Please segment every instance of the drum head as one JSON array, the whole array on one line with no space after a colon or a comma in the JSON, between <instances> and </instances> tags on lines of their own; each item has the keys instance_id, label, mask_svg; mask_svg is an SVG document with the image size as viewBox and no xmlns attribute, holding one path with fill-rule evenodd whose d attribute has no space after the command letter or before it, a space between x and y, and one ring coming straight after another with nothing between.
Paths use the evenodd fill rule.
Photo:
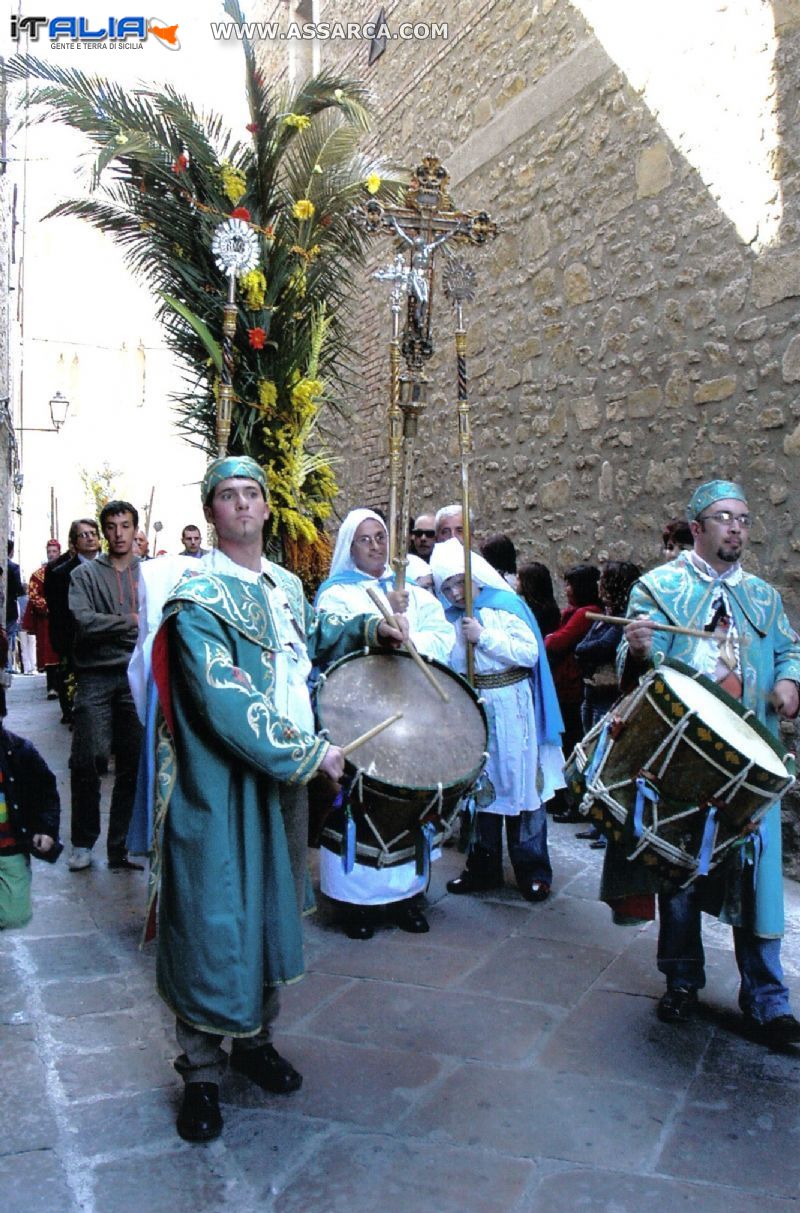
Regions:
<instances>
[{"instance_id":1,"label":"drum head","mask_svg":"<svg viewBox=\"0 0 800 1213\"><path fill-rule=\"evenodd\" d=\"M698 679L665 664L658 671L673 693L688 708L694 711L722 742L771 775L787 778L788 772L777 751L777 744L770 738L769 742L763 738L763 729L757 729L723 702L712 689L707 689ZM754 726L759 723L753 719Z\"/></svg>"},{"instance_id":2,"label":"drum head","mask_svg":"<svg viewBox=\"0 0 800 1213\"><path fill-rule=\"evenodd\" d=\"M374 653L349 655L329 668L317 691L317 715L331 742L342 747L398 711L404 716L354 752L349 760L370 779L398 789L446 789L460 783L471 784L482 765L488 737L485 715L471 686L438 661L426 662L450 699L446 704L406 653Z\"/></svg>"}]
</instances>

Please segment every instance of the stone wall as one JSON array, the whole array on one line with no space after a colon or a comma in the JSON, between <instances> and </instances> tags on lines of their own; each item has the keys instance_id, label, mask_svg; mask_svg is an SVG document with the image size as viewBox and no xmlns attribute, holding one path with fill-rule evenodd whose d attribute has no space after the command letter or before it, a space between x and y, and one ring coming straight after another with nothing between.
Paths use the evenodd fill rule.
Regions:
<instances>
[{"instance_id":1,"label":"stone wall","mask_svg":"<svg viewBox=\"0 0 800 1213\"><path fill-rule=\"evenodd\" d=\"M385 5L387 21L447 21L447 40L392 41L371 68L364 41L323 42L322 65L364 78L378 115L372 146L410 166L431 150L450 168L455 205L491 211L502 232L492 247L468 253L479 275L480 297L469 309L469 366L476 452L473 469L478 533L505 529L526 556L544 559L557 571L578 558L630 557L649 565L658 559L662 522L683 511L694 484L716 474L744 479L756 519L747 563L783 589L795 621L800 617L800 523L796 482L800 456L800 252L796 107L800 74L800 7L792 0L776 1L768 38L755 37L746 20L764 5L723 6L699 0L686 11L702 20L708 47L742 56L742 85L754 47L769 60L760 97L735 99L744 115L777 129L770 187L750 230L735 226L690 136L680 145L648 103L647 91L587 22L590 1L543 0L522 12L511 0L447 1L435 9L411 2ZM366 280L361 325L361 389L351 402L353 416L339 434L342 513L354 504L385 504L385 409L387 373L388 291ZM451 314L442 296L438 298L430 407L422 424L415 510L435 507L458 496ZM322 7L322 19L364 21L375 18L375 5L352 0ZM689 87L683 51L674 53L674 90ZM651 0L650 14L677 22L674 3ZM372 267L389 262L391 245L381 238ZM755 181L742 141L740 179ZM758 240L768 221L776 228L770 244ZM736 163L736 138L727 155Z\"/></svg>"}]
</instances>

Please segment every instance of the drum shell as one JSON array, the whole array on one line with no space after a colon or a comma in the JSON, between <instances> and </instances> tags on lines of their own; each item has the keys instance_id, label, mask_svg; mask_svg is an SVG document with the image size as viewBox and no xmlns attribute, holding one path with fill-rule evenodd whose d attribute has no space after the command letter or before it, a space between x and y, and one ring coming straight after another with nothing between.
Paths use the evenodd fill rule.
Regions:
<instances>
[{"instance_id":1,"label":"drum shell","mask_svg":"<svg viewBox=\"0 0 800 1213\"><path fill-rule=\"evenodd\" d=\"M658 867L666 881L678 882L682 871L696 871L709 807L716 807L717 819L713 868L793 783L788 769L781 775L760 766L752 766L745 780L732 787L725 787L747 767L748 755L722 739L699 715L692 716L681 738L670 737L689 710L657 670L646 677L644 686L617 705L605 720L621 721L600 771L585 781L602 728L596 727L571 754L567 764L573 796L585 794L581 808L611 840L622 844L646 864ZM667 662L666 666L693 678L713 694L726 709L741 717L779 757L782 749L762 725L746 717L743 706L680 662ZM636 777L642 773L659 792L657 815L648 801L643 804L642 825L647 839L637 844L630 826L636 800ZM666 742L660 756L655 752Z\"/></svg>"},{"instance_id":2,"label":"drum shell","mask_svg":"<svg viewBox=\"0 0 800 1213\"><path fill-rule=\"evenodd\" d=\"M488 731L484 709L471 685L440 662L425 659L450 699L445 705L406 653L368 653L347 656L331 666L317 691L316 704L319 723L334 744L343 745L396 711L403 711L403 725L391 726L346 760L346 776L351 783L350 806L356 826L356 857L359 862L378 867L407 862L415 857L422 825L433 825L432 846L436 846L452 834L461 801L473 786L485 765ZM337 852L342 846L342 813L326 822L319 841ZM397 782L397 770L404 771L407 782ZM399 755L396 747L405 745L407 753Z\"/></svg>"}]
</instances>

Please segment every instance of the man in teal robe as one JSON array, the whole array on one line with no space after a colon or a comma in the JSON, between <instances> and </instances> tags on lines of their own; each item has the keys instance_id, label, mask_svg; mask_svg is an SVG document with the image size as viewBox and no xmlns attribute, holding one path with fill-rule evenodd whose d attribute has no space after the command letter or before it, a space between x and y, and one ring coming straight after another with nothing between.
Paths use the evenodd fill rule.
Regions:
<instances>
[{"instance_id":1,"label":"man in teal robe","mask_svg":"<svg viewBox=\"0 0 800 1213\"><path fill-rule=\"evenodd\" d=\"M222 1129L217 1086L227 1063L270 1092L287 1093L298 1088L302 1077L271 1045L271 1028L278 1011L277 987L300 978L303 970L301 916L307 833L307 804L301 789L317 771L339 780L345 767L342 751L315 733L306 682L312 659L330 662L350 651L381 642L400 643L404 631L368 614L345 621L334 615L316 614L305 600L297 577L262 558L262 530L269 513L265 475L253 459L228 457L211 463L203 483L204 510L217 532L218 548L198 575L183 577L167 601L151 659L160 708L156 730L155 865L159 875L157 978L158 991L176 1015L178 1041L182 1051L175 1064L186 1085L176 1128L187 1141L211 1141ZM230 1057L220 1047L225 1035L234 1038Z\"/></svg>"},{"instance_id":2,"label":"man in teal robe","mask_svg":"<svg viewBox=\"0 0 800 1213\"><path fill-rule=\"evenodd\" d=\"M751 521L744 490L734 482L717 480L700 485L691 498L688 515L695 547L642 577L633 587L628 608L629 623L618 653L621 679L667 657L678 659L721 684L777 736L779 718L797 716L800 675L800 643L788 620L778 592L763 580L744 571L739 562L749 535ZM776 802L763 819L759 833L732 854L719 872L698 880L679 893L660 893L658 965L668 984L657 1009L660 1019L680 1023L691 1017L697 1005L697 992L705 983L700 909L714 913L733 926L735 951L741 978L739 1000L750 1034L767 1043L784 1044L800 1041L800 1024L791 1013L780 960L783 913L780 804ZM716 642L658 631L659 622L711 631L728 628L736 661L733 671L723 662Z\"/></svg>"}]
</instances>

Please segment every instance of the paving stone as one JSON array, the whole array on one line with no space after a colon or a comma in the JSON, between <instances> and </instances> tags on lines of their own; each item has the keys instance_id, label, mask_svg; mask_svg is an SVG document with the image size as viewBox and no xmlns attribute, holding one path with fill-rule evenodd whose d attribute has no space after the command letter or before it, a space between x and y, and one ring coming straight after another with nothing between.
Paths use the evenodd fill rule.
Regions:
<instances>
[{"instance_id":1,"label":"paving stone","mask_svg":"<svg viewBox=\"0 0 800 1213\"><path fill-rule=\"evenodd\" d=\"M602 862L602 853L589 849L589 843L584 841L582 845L586 847L590 855L595 858L595 862L588 864L586 869L580 872L565 884L560 884L560 889L566 896L580 898L598 905L598 897L600 885Z\"/></svg>"},{"instance_id":2,"label":"paving stone","mask_svg":"<svg viewBox=\"0 0 800 1213\"><path fill-rule=\"evenodd\" d=\"M496 1156L479 1149L471 1150L375 1136L347 1134L328 1142L303 1165L301 1173L275 1198L275 1213L307 1213L311 1210L327 1213L406 1213L415 1208L424 1213L499 1213L514 1208L535 1174L535 1166L527 1161Z\"/></svg>"},{"instance_id":3,"label":"paving stone","mask_svg":"<svg viewBox=\"0 0 800 1213\"><path fill-rule=\"evenodd\" d=\"M0 1056L2 1060L2 1119L3 1129L0 1135L0 1155L13 1154L18 1151L37 1151L52 1146L56 1135L56 1125L48 1102L45 1067L40 1058L33 1025L23 1024L18 1026L0 1025Z\"/></svg>"},{"instance_id":4,"label":"paving stone","mask_svg":"<svg viewBox=\"0 0 800 1213\"><path fill-rule=\"evenodd\" d=\"M74 980L63 980L44 985L41 994L43 1005L46 1012L55 1016L73 1016L128 1008L134 1005L134 998L121 977L107 979L82 981Z\"/></svg>"},{"instance_id":5,"label":"paving stone","mask_svg":"<svg viewBox=\"0 0 800 1213\"><path fill-rule=\"evenodd\" d=\"M94 930L96 925L88 908L81 903L66 896L37 897L35 888L33 894L33 919L26 931L26 939L56 935L65 935Z\"/></svg>"},{"instance_id":6,"label":"paving stone","mask_svg":"<svg viewBox=\"0 0 800 1213\"><path fill-rule=\"evenodd\" d=\"M517 937L501 944L461 982L461 988L488 993L495 997L566 1006L572 1005L592 984L613 959L613 954L572 944L566 945L547 940Z\"/></svg>"},{"instance_id":7,"label":"paving stone","mask_svg":"<svg viewBox=\"0 0 800 1213\"><path fill-rule=\"evenodd\" d=\"M719 1184L735 1182L736 1186L756 1194L797 1198L800 1187L800 1153L796 1147L800 1130L800 1109L795 1085L753 1082L733 1074L726 1077L709 1074L698 1077L690 1086L685 1102L664 1143L656 1165L658 1171L688 1180L700 1179Z\"/></svg>"},{"instance_id":8,"label":"paving stone","mask_svg":"<svg viewBox=\"0 0 800 1213\"><path fill-rule=\"evenodd\" d=\"M59 1159L52 1149L32 1149L26 1152L0 1157L0 1189L3 1207L10 1213L78 1213L79 1208L68 1185L66 1175ZM4 1100L3 1115L6 1124L6 1105Z\"/></svg>"},{"instance_id":9,"label":"paving stone","mask_svg":"<svg viewBox=\"0 0 800 1213\"><path fill-rule=\"evenodd\" d=\"M30 992L10 954L0 954L0 1024L17 1024L29 1021L31 1017L28 996Z\"/></svg>"},{"instance_id":10,"label":"paving stone","mask_svg":"<svg viewBox=\"0 0 800 1213\"><path fill-rule=\"evenodd\" d=\"M292 1113L293 1098L273 1101L281 1107L277 1110L243 1110L223 1102L222 1109L225 1123L221 1140L229 1167L251 1192L251 1203L244 1207L257 1213L268 1210L273 1213L275 1196L296 1173L305 1185L306 1159L316 1160L330 1135L330 1128L323 1122L308 1121ZM306 1206L308 1213L327 1213L327 1205L315 1207L312 1203ZM209 1213L217 1213L217 1206L200 1206Z\"/></svg>"},{"instance_id":11,"label":"paving stone","mask_svg":"<svg viewBox=\"0 0 800 1213\"><path fill-rule=\"evenodd\" d=\"M36 969L38 977L43 980L53 980L64 978L109 976L119 972L120 967L118 959L105 939L96 933L26 940L25 946Z\"/></svg>"},{"instance_id":12,"label":"paving stone","mask_svg":"<svg viewBox=\"0 0 800 1213\"><path fill-rule=\"evenodd\" d=\"M515 1157L564 1159L604 1167L611 1157L619 1167L635 1168L644 1166L656 1150L671 1103L662 1091L573 1074L568 1077L537 1067L524 1070L465 1063L407 1117L404 1127L409 1134L428 1135L464 1145L494 1149Z\"/></svg>"},{"instance_id":13,"label":"paving stone","mask_svg":"<svg viewBox=\"0 0 800 1213\"><path fill-rule=\"evenodd\" d=\"M743 1027L741 1017L731 1012L729 1030L724 1030L722 1025L715 1031L703 1059L702 1066L703 1072L724 1077L739 1073L746 1076L748 1080L754 1082L775 1082L785 1084L800 1084L800 1049L774 1050L746 1038L742 1034Z\"/></svg>"},{"instance_id":14,"label":"paving stone","mask_svg":"<svg viewBox=\"0 0 800 1213\"><path fill-rule=\"evenodd\" d=\"M55 1064L66 1098L72 1100L136 1091L167 1085L173 1081L171 1061L165 1048L163 1053L153 1047L122 1047L104 1051L78 1054L62 1053Z\"/></svg>"},{"instance_id":15,"label":"paving stone","mask_svg":"<svg viewBox=\"0 0 800 1213\"><path fill-rule=\"evenodd\" d=\"M708 1042L708 1026L699 1020L687 1025L662 1024L655 1016L656 1000L606 991L591 991L555 1029L537 1060L538 1064L563 1074L580 1073L589 1076L601 1076L673 1090L683 1090L695 1075Z\"/></svg>"},{"instance_id":16,"label":"paving stone","mask_svg":"<svg viewBox=\"0 0 800 1213\"><path fill-rule=\"evenodd\" d=\"M506 903L491 902L481 897L447 895L443 901L431 909L427 915L431 927L430 936L433 945L468 949L477 958L488 948L492 948L518 931L528 918L531 907L522 900Z\"/></svg>"},{"instance_id":17,"label":"paving stone","mask_svg":"<svg viewBox=\"0 0 800 1213\"><path fill-rule=\"evenodd\" d=\"M396 930L392 932L378 931L371 941L356 941L348 939L339 931L315 958L314 965L316 971L425 986L445 987L452 984L474 967L476 959L473 951L438 945L427 936L418 936Z\"/></svg>"},{"instance_id":18,"label":"paving stone","mask_svg":"<svg viewBox=\"0 0 800 1213\"><path fill-rule=\"evenodd\" d=\"M332 975L324 972L308 971L303 980L285 988L281 993L281 1007L278 1028L279 1032L287 1031L326 1004L333 998L352 986L354 980L347 976Z\"/></svg>"},{"instance_id":19,"label":"paving stone","mask_svg":"<svg viewBox=\"0 0 800 1213\"><path fill-rule=\"evenodd\" d=\"M617 954L629 944L628 929L613 925L608 907L601 903L563 894L531 908L535 911L519 929L521 934L570 943L579 943L589 947L599 947Z\"/></svg>"},{"instance_id":20,"label":"paving stone","mask_svg":"<svg viewBox=\"0 0 800 1213\"><path fill-rule=\"evenodd\" d=\"M350 1042L506 1063L528 1057L541 1033L552 1023L549 1013L541 1008L484 998L473 994L395 986L377 982L365 982L344 994L310 1020L306 1030L320 1036Z\"/></svg>"},{"instance_id":21,"label":"paving stone","mask_svg":"<svg viewBox=\"0 0 800 1213\"><path fill-rule=\"evenodd\" d=\"M659 997L665 988L665 979L658 971L656 961L657 938L653 929L644 929L631 936L629 944L598 979L598 987ZM732 948L720 948L705 946L707 984L701 996L702 1000L714 1004L736 1006L739 977Z\"/></svg>"},{"instance_id":22,"label":"paving stone","mask_svg":"<svg viewBox=\"0 0 800 1213\"><path fill-rule=\"evenodd\" d=\"M367 1047L303 1037L282 1035L278 1041L278 1048L304 1076L302 1089L285 1100L265 1092L242 1076L230 1070L225 1079L224 1096L227 1101L241 1107L275 1107L276 1103L290 1105L292 1113L357 1124L378 1130L393 1125L441 1073L441 1065L429 1055L396 1049Z\"/></svg>"},{"instance_id":23,"label":"paving stone","mask_svg":"<svg viewBox=\"0 0 800 1213\"><path fill-rule=\"evenodd\" d=\"M641 1175L628 1175L613 1171L595 1169L574 1171L544 1177L530 1204L524 1203L518 1213L548 1213L560 1209L582 1213L641 1213L645 1210L660 1210L670 1213L753 1213L753 1196L728 1187L715 1188L707 1184L687 1184L673 1180ZM762 1197L758 1200L758 1213L796 1213L798 1203Z\"/></svg>"},{"instance_id":24,"label":"paving stone","mask_svg":"<svg viewBox=\"0 0 800 1213\"><path fill-rule=\"evenodd\" d=\"M149 1150L140 1157L118 1158L97 1167L94 1176L94 1213L119 1213L123 1210L141 1210L150 1213L196 1213L200 1210L235 1209L239 1203L248 1208L249 1196L246 1186L228 1177L220 1166L221 1151L215 1142L211 1147L186 1145L180 1151L156 1154Z\"/></svg>"},{"instance_id":25,"label":"paving stone","mask_svg":"<svg viewBox=\"0 0 800 1213\"><path fill-rule=\"evenodd\" d=\"M166 1077L173 1090L166 1087L137 1093L133 1095L102 1099L74 1106L70 1111L68 1123L72 1149L88 1158L100 1155L126 1152L146 1145L148 1149L173 1146L176 1142L175 1120L183 1087L175 1073Z\"/></svg>"},{"instance_id":26,"label":"paving stone","mask_svg":"<svg viewBox=\"0 0 800 1213\"><path fill-rule=\"evenodd\" d=\"M164 1038L160 1022L142 1014L138 1007L135 1011L56 1018L51 1027L52 1037L61 1045L69 1049L93 1051L121 1046L154 1047L155 1037Z\"/></svg>"}]
</instances>

